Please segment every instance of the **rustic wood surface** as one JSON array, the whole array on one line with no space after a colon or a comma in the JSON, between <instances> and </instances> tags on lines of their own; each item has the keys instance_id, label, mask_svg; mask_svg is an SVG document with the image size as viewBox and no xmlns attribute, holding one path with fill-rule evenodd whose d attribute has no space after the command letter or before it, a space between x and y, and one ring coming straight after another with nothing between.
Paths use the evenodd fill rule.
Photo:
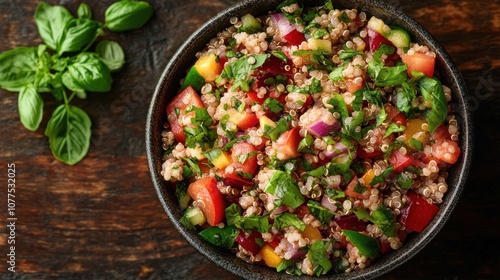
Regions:
<instances>
[{"instance_id":1,"label":"rustic wood surface","mask_svg":"<svg viewBox=\"0 0 500 280\"><path fill-rule=\"evenodd\" d=\"M109 38L119 41L126 51L127 63L123 70L113 76L114 82L112 91L104 94L89 94L88 99L75 103L89 113L93 123L91 147L88 156L76 166L67 166L53 159L43 134L49 115L56 105L49 96L44 96L46 112L40 130L31 133L20 125L17 110L17 94L0 90L0 247L0 278L14 279L45 278L84 279L215 279L238 279L202 256L187 243L169 221L160 204L151 182L146 161L144 133L147 110L156 82L171 56L192 31L218 12L238 1L234 0L148 0L156 10L153 18L142 30L117 34L108 34ZM475 159L466 189L450 220L439 234L414 258L386 275L382 279L497 279L500 261L499 220L500 178L499 174L500 130L497 122L500 118L500 0L422 0L418 1L386 0L411 16L429 30L448 51L466 80L474 106L476 139ZM34 46L41 43L33 17L38 0L0 0L0 52L20 46ZM16 164L16 273L7 272L7 202L6 191L8 162ZM102 20L105 9L114 1L87 0L96 18ZM81 0L49 0L49 4L63 4L74 14Z\"/></svg>"}]
</instances>

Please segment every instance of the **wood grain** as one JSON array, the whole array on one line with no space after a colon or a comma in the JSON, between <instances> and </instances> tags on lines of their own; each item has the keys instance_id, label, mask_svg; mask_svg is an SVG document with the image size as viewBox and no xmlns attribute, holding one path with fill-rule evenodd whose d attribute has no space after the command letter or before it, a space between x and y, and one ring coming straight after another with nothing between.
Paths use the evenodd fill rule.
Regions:
<instances>
[{"instance_id":1,"label":"wood grain","mask_svg":"<svg viewBox=\"0 0 500 280\"><path fill-rule=\"evenodd\" d=\"M67 166L53 159L43 132L50 113L57 105L48 95L44 97L46 113L40 129L35 132L26 131L20 123L17 111L17 94L0 90L0 178L1 182L0 217L3 224L6 219L5 181L8 163L16 163L17 257L15 274L8 272L5 257L8 232L4 225L0 230L0 278L23 279L31 278L94 279L238 279L231 274L219 268L194 250L173 227L160 205L150 179L145 156L144 126L148 107L154 87L169 59L190 33L215 14L237 1L174 0L170 1L149 0L155 9L155 15L142 30L106 35L123 45L128 62L122 71L113 75L114 82L112 91L104 94L89 94L88 98L74 103L88 112L93 122L91 147L88 156L76 166ZM475 114L476 142L475 159L468 184L460 202L446 226L417 256L381 278L389 279L495 279L500 258L495 248L499 248L498 198L500 194L499 175L500 134L497 122L500 117L500 1L482 0L425 0L415 1L387 0L426 27L448 51L466 80ZM33 18L37 2L33 0L0 0L0 52L20 46L34 46L41 43ZM106 9L113 1L87 0L97 19L102 20ZM60 1L50 0L49 4L63 4L74 13L81 1L71 0Z\"/></svg>"}]
</instances>

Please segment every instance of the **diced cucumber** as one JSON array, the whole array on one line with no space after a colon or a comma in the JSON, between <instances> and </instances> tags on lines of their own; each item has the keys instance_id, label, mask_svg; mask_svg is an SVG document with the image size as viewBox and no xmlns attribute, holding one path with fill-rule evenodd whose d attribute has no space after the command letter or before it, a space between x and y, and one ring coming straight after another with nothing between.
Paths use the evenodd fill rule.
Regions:
<instances>
[{"instance_id":1,"label":"diced cucumber","mask_svg":"<svg viewBox=\"0 0 500 280\"><path fill-rule=\"evenodd\" d=\"M398 27L391 26L391 32L385 36L386 38L394 44L394 46L405 49L410 47L411 38L410 37L409 33L405 30Z\"/></svg>"},{"instance_id":2,"label":"diced cucumber","mask_svg":"<svg viewBox=\"0 0 500 280\"><path fill-rule=\"evenodd\" d=\"M245 32L249 34L253 34L262 31L262 26L261 24L256 18L249 14L247 14L241 17L242 26L239 28L239 32Z\"/></svg>"},{"instance_id":3,"label":"diced cucumber","mask_svg":"<svg viewBox=\"0 0 500 280\"><path fill-rule=\"evenodd\" d=\"M201 88L205 82L205 78L199 73L197 69L193 66L194 67L191 67L186 76L181 86L181 91L187 87L191 85L196 92L200 92Z\"/></svg>"},{"instance_id":4,"label":"diced cucumber","mask_svg":"<svg viewBox=\"0 0 500 280\"><path fill-rule=\"evenodd\" d=\"M386 35L389 28L384 22L384 21L380 19L373 16L372 16L368 22L367 24L367 28L371 29L384 36Z\"/></svg>"},{"instance_id":5,"label":"diced cucumber","mask_svg":"<svg viewBox=\"0 0 500 280\"><path fill-rule=\"evenodd\" d=\"M328 52L332 52L332 44L330 40L327 40L310 38L308 41L309 48L313 50L323 50Z\"/></svg>"},{"instance_id":6,"label":"diced cucumber","mask_svg":"<svg viewBox=\"0 0 500 280\"><path fill-rule=\"evenodd\" d=\"M191 225L195 226L196 225L200 226L204 224L206 221L206 219L203 213L200 208L196 207L188 207L185 212L183 218L185 218L185 221L188 221Z\"/></svg>"}]
</instances>

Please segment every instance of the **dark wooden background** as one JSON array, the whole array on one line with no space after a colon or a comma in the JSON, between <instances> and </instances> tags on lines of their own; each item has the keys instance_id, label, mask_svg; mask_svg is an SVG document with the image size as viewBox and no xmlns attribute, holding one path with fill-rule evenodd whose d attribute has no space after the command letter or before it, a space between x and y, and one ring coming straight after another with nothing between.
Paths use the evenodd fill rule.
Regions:
<instances>
[{"instance_id":1,"label":"dark wooden background","mask_svg":"<svg viewBox=\"0 0 500 280\"><path fill-rule=\"evenodd\" d=\"M217 267L194 250L173 227L162 208L151 183L146 162L144 133L147 110L156 82L171 56L189 34L216 13L237 2L233 0L149 0L156 12L150 22L142 30L106 36L120 42L126 51L127 63L124 69L114 76L113 91L103 94L90 94L87 100L79 100L76 104L88 112L93 122L91 147L88 156L76 166L67 166L53 159L43 132L50 114L56 105L49 96L45 96L45 115L40 130L30 133L19 123L17 109L17 94L0 90L0 278L131 279L237 279L233 275ZM460 202L443 230L418 255L381 279L498 279L500 259L499 225L500 173L500 145L500 0L386 0L414 18L430 31L446 48L463 74L469 89L475 115L476 147L472 171ZM0 52L20 46L33 46L41 43L33 18L37 0L0 0ZM8 163L16 164L16 273L7 272L6 184ZM105 9L114 1L87 0L96 18L102 20ZM80 0L49 0L49 4L63 4L75 13Z\"/></svg>"}]
</instances>

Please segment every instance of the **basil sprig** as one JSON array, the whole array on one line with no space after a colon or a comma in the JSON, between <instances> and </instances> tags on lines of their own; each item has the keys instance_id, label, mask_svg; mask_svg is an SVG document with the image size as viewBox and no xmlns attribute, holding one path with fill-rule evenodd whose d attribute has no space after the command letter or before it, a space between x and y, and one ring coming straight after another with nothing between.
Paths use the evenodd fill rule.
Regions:
<instances>
[{"instance_id":1,"label":"basil sprig","mask_svg":"<svg viewBox=\"0 0 500 280\"><path fill-rule=\"evenodd\" d=\"M63 162L72 165L83 159L89 150L91 131L91 122L89 116L82 109L70 104L74 97L86 98L86 92L109 92L112 82L111 72L119 70L125 62L123 50L117 42L109 41L98 42L95 52L88 51L99 36L103 35L105 27L112 31L122 31L140 28L152 15L152 8L147 2L124 0L111 5L106 11L106 23L101 23L92 19L92 12L89 6L83 3L78 7L76 19L64 6L52 6L44 2L38 4L34 17L40 36L45 43L35 47L20 47L0 53L0 88L19 93L18 102L18 109L21 123L29 130L36 131L42 123L44 103L40 93L50 92L57 101L63 103L53 111L45 130L54 157Z\"/></svg>"}]
</instances>

